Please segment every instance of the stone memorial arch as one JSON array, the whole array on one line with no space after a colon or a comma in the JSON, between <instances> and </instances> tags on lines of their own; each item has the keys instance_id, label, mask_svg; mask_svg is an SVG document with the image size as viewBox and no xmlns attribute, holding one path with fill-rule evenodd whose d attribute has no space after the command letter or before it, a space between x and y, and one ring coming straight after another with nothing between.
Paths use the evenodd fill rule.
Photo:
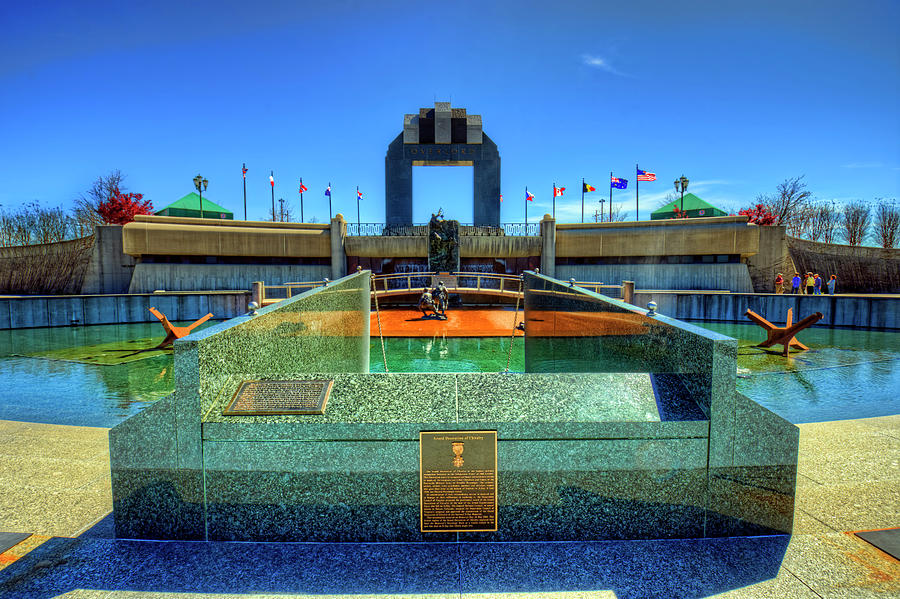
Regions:
<instances>
[{"instance_id":1,"label":"stone memorial arch","mask_svg":"<svg viewBox=\"0 0 900 599\"><path fill-rule=\"evenodd\" d=\"M405 114L403 131L388 146L385 162L385 212L387 225L408 225L413 223L412 166L455 165L474 167L473 204L474 225L500 225L500 157L496 144L483 132L481 115L467 115L465 108L451 108L450 102L436 102L434 108L421 108L419 114Z\"/></svg>"}]
</instances>

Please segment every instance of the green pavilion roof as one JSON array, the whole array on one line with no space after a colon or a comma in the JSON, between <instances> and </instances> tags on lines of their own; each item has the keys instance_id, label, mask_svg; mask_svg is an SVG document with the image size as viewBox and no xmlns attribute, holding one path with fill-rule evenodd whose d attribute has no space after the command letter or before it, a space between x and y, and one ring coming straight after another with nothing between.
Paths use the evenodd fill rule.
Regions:
<instances>
[{"instance_id":1,"label":"green pavilion roof","mask_svg":"<svg viewBox=\"0 0 900 599\"><path fill-rule=\"evenodd\" d=\"M701 216L728 216L726 212L708 203L692 193L686 193L683 199L683 209L690 217ZM667 218L674 213L676 207L681 209L682 203L681 197L659 208L651 213L651 219Z\"/></svg>"},{"instance_id":2,"label":"green pavilion roof","mask_svg":"<svg viewBox=\"0 0 900 599\"><path fill-rule=\"evenodd\" d=\"M196 193L192 192L173 203L155 212L155 215L179 217L183 217L221 219L233 220L234 217L232 212L204 197L202 200L202 216L200 208L200 196Z\"/></svg>"}]
</instances>

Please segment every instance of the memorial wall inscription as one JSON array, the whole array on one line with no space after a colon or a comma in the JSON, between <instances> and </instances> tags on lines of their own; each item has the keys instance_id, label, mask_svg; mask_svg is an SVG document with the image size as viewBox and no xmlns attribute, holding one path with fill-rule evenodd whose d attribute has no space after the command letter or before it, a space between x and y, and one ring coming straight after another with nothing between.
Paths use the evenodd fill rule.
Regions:
<instances>
[{"instance_id":1,"label":"memorial wall inscription","mask_svg":"<svg viewBox=\"0 0 900 599\"><path fill-rule=\"evenodd\" d=\"M438 432L420 432L420 528L422 532L497 531L497 431L442 431Z\"/></svg>"}]
</instances>

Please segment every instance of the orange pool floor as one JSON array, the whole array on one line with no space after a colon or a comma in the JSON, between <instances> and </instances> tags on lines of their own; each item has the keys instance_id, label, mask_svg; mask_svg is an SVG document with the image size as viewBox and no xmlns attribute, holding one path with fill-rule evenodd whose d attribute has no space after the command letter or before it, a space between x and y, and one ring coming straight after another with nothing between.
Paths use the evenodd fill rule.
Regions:
<instances>
[{"instance_id":1,"label":"orange pool floor","mask_svg":"<svg viewBox=\"0 0 900 599\"><path fill-rule=\"evenodd\" d=\"M464 309L450 309L446 311L447 320L439 320L435 318L422 318L421 311L410 309L386 309L380 311L381 327L384 337L431 337L435 335L455 337L481 337L510 336L514 326L513 322L514 310L492 309ZM373 338L379 335L378 321L376 319L376 311L371 312L371 326L370 333ZM523 312L521 308L516 316L516 324L523 321ZM515 335L522 336L522 332L517 330Z\"/></svg>"}]
</instances>

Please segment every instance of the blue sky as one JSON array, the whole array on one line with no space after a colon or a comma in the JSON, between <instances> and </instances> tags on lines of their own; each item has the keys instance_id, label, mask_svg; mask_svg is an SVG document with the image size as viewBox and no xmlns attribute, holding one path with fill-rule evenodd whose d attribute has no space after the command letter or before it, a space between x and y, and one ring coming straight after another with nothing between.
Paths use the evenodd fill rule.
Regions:
<instances>
[{"instance_id":1,"label":"blue sky","mask_svg":"<svg viewBox=\"0 0 900 599\"><path fill-rule=\"evenodd\" d=\"M678 175L690 177L690 191L732 213L788 177L803 175L816 199L839 201L900 196L900 1L619 2L293 2L223 2L2 2L0 11L0 173L0 208L12 208L35 199L45 206L68 206L99 175L121 168L130 190L143 193L159 209L194 189L191 180L199 171L210 181L207 197L243 216L240 164L248 165L248 217L263 219L271 204L268 172L275 170L277 196L297 205L299 177L306 185L304 216L327 220L326 184L332 182L335 210L356 221L355 186L363 191L362 222L384 221L384 157L387 144L401 131L403 115L444 100L482 116L485 132L498 144L502 161L502 222L522 222L525 185L537 196L527 209L530 222L550 211L553 182L568 189L555 208L560 222L581 220L581 178L599 189L585 198L589 216L607 196L609 171L629 180L629 189L615 192L613 201L634 217L634 164L657 174L658 182L641 184L641 219L659 205ZM414 220L423 221L439 207L462 222L471 221L471 167L416 167L414 174Z\"/></svg>"}]
</instances>

